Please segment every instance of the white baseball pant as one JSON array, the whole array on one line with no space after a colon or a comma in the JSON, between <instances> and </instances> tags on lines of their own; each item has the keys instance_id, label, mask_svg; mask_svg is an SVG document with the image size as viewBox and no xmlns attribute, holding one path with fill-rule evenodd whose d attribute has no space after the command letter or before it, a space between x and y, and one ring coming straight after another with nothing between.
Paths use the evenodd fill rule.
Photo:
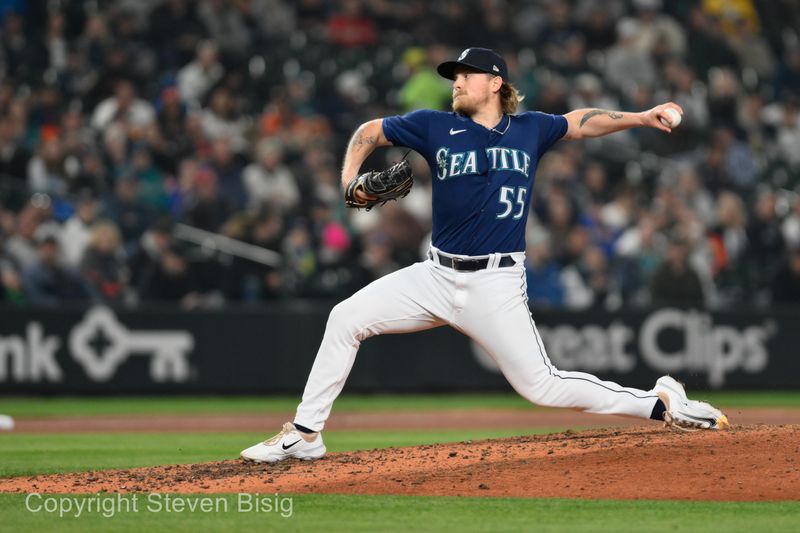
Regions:
<instances>
[{"instance_id":1,"label":"white baseball pant","mask_svg":"<svg viewBox=\"0 0 800 533\"><path fill-rule=\"evenodd\" d=\"M439 264L438 254L456 257L431 248L433 258L394 272L371 283L334 307L329 317L323 338L295 416L295 423L316 431L322 430L335 400L341 392L353 365L361 342L374 335L420 331L447 324L472 338L492 357L506 378L517 392L532 403L543 406L573 408L593 413L622 415L649 418L658 398L655 393L621 386L586 373L558 370L550 362L528 307L523 252L511 254L516 264L498 269L501 254L491 254L487 269L471 272L460 272Z\"/></svg>"}]
</instances>

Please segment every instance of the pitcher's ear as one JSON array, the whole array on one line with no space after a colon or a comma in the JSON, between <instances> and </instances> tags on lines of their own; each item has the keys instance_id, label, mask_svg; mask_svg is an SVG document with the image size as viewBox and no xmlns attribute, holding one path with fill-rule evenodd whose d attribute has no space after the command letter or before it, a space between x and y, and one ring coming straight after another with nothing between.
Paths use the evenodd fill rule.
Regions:
<instances>
[{"instance_id":1,"label":"pitcher's ear","mask_svg":"<svg viewBox=\"0 0 800 533\"><path fill-rule=\"evenodd\" d=\"M493 92L499 92L503 84L503 80L502 78L498 76L494 76L491 81L491 85Z\"/></svg>"}]
</instances>

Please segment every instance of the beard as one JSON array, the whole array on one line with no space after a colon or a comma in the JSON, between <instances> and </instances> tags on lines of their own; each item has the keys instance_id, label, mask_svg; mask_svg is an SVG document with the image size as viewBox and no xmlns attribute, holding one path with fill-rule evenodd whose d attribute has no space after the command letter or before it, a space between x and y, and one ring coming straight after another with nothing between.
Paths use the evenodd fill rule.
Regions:
<instances>
[{"instance_id":1,"label":"beard","mask_svg":"<svg viewBox=\"0 0 800 533\"><path fill-rule=\"evenodd\" d=\"M452 104L452 108L454 112L462 114L468 117L472 116L476 111L476 107L473 102L469 101L466 97L462 96L461 98L454 98Z\"/></svg>"}]
</instances>

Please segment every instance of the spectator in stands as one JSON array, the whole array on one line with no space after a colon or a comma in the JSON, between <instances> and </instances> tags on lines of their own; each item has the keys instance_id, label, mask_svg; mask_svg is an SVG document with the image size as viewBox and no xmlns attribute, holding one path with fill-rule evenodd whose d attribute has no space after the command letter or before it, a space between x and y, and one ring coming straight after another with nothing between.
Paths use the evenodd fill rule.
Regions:
<instances>
[{"instance_id":1,"label":"spectator in stands","mask_svg":"<svg viewBox=\"0 0 800 533\"><path fill-rule=\"evenodd\" d=\"M774 93L779 98L786 98L791 96L800 94L800 43L795 43L786 47L783 59L779 65L774 82Z\"/></svg>"},{"instance_id":2,"label":"spectator in stands","mask_svg":"<svg viewBox=\"0 0 800 533\"><path fill-rule=\"evenodd\" d=\"M733 70L729 68L719 68L715 67L709 71L708 102L712 126L719 128L735 129L737 125L737 110L740 91L739 83Z\"/></svg>"},{"instance_id":3,"label":"spectator in stands","mask_svg":"<svg viewBox=\"0 0 800 533\"><path fill-rule=\"evenodd\" d=\"M577 222L577 217L574 210L574 206L569 197L561 191L557 191L547 196L540 217L542 222L550 233L554 241L557 259L563 264L570 261L566 261L560 251L568 242L568 236ZM578 253L582 254L582 250Z\"/></svg>"},{"instance_id":4,"label":"spectator in stands","mask_svg":"<svg viewBox=\"0 0 800 533\"><path fill-rule=\"evenodd\" d=\"M354 275L351 285L348 289L358 289L396 270L401 267L393 257L393 247L388 235L380 231L372 231L362 235L361 244L362 250L353 269Z\"/></svg>"},{"instance_id":5,"label":"spectator in stands","mask_svg":"<svg viewBox=\"0 0 800 533\"><path fill-rule=\"evenodd\" d=\"M689 263L690 245L684 237L676 236L671 239L665 259L655 272L650 282L650 288L652 304L658 306L703 307L705 299L699 275Z\"/></svg>"},{"instance_id":6,"label":"spectator in stands","mask_svg":"<svg viewBox=\"0 0 800 533\"><path fill-rule=\"evenodd\" d=\"M358 277L362 277L355 262L355 257L352 252L350 236L344 226L332 218L332 212L329 206L323 202L314 200L311 208L312 228L311 237L315 247L316 266L315 271L306 288L306 296L316 297L347 296L362 287Z\"/></svg>"},{"instance_id":7,"label":"spectator in stands","mask_svg":"<svg viewBox=\"0 0 800 533\"><path fill-rule=\"evenodd\" d=\"M248 205L252 208L257 208L263 205L271 205L279 208L286 212L293 210L298 205L300 198L300 192L295 178L288 166L284 162L284 149L282 143L276 138L262 138L255 146L255 157L256 161L245 168L242 176L248 199Z\"/></svg>"},{"instance_id":8,"label":"spectator in stands","mask_svg":"<svg viewBox=\"0 0 800 533\"><path fill-rule=\"evenodd\" d=\"M708 235L709 250L712 256L711 272L721 297L725 301L735 301L742 297L745 271L742 267L742 259L747 248L746 221L746 212L741 197L729 191L723 191L717 199L717 211L716 215L717 223L710 228Z\"/></svg>"},{"instance_id":9,"label":"spectator in stands","mask_svg":"<svg viewBox=\"0 0 800 533\"><path fill-rule=\"evenodd\" d=\"M317 259L311 235L306 220L299 219L289 228L282 246L282 250L285 261L284 277L287 289L294 294L304 294L309 288L309 283L317 269Z\"/></svg>"},{"instance_id":10,"label":"spectator in stands","mask_svg":"<svg viewBox=\"0 0 800 533\"><path fill-rule=\"evenodd\" d=\"M25 304L25 297L22 279L17 266L12 259L5 251L5 240L8 230L13 229L13 221L9 218L14 216L10 213L6 213L0 206L0 303Z\"/></svg>"},{"instance_id":11,"label":"spectator in stands","mask_svg":"<svg viewBox=\"0 0 800 533\"><path fill-rule=\"evenodd\" d=\"M224 68L218 60L218 52L217 47L213 41L203 41L198 45L196 58L185 66L178 72L177 81L180 98L183 102L195 108L200 106L209 91L216 83L220 81L224 73Z\"/></svg>"},{"instance_id":12,"label":"spectator in stands","mask_svg":"<svg viewBox=\"0 0 800 533\"><path fill-rule=\"evenodd\" d=\"M599 2L595 0L584 0L579 3L577 10L579 14L577 19L582 22L581 31L585 38L588 51L603 51L613 45L616 40L616 33L614 25L615 18L613 14L614 9L602 4L614 4L614 2ZM580 15L581 9L583 5L584 16Z\"/></svg>"},{"instance_id":13,"label":"spectator in stands","mask_svg":"<svg viewBox=\"0 0 800 533\"><path fill-rule=\"evenodd\" d=\"M179 247L172 245L164 249L157 262L151 263L142 274L139 286L139 294L143 300L164 303L170 302L179 304L185 308L195 308L200 297L196 291L196 280L189 263Z\"/></svg>"},{"instance_id":14,"label":"spectator in stands","mask_svg":"<svg viewBox=\"0 0 800 533\"><path fill-rule=\"evenodd\" d=\"M781 232L788 248L792 250L800 247L800 195L795 195L792 201L792 211L783 221L781 225Z\"/></svg>"},{"instance_id":15,"label":"spectator in stands","mask_svg":"<svg viewBox=\"0 0 800 533\"><path fill-rule=\"evenodd\" d=\"M173 222L169 217L161 216L153 220L147 231L141 235L136 251L129 256L128 267L131 277L130 286L138 288L140 284L143 273L151 269L153 265L159 263L161 257L167 248L175 244L172 236L173 228Z\"/></svg>"},{"instance_id":16,"label":"spectator in stands","mask_svg":"<svg viewBox=\"0 0 800 533\"><path fill-rule=\"evenodd\" d=\"M710 191L717 192L722 189L733 189L741 193L749 193L756 184L756 168L754 162L754 155L748 146L736 138L731 130L723 128L714 131L711 143L700 166L699 172Z\"/></svg>"},{"instance_id":17,"label":"spectator in stands","mask_svg":"<svg viewBox=\"0 0 800 533\"><path fill-rule=\"evenodd\" d=\"M212 143L210 156L208 163L210 170L216 175L218 188L221 197L230 208L237 210L243 209L247 202L247 195L243 178L243 169L239 158L232 152L231 145L226 138L219 138Z\"/></svg>"},{"instance_id":18,"label":"spectator in stands","mask_svg":"<svg viewBox=\"0 0 800 533\"><path fill-rule=\"evenodd\" d=\"M795 304L800 303L800 248L792 248L789 252L788 257L784 259L771 285L772 304Z\"/></svg>"},{"instance_id":19,"label":"spectator in stands","mask_svg":"<svg viewBox=\"0 0 800 533\"><path fill-rule=\"evenodd\" d=\"M123 176L133 178L137 183L137 189L139 200L149 208L158 212L164 212L168 207L168 192L164 174L158 166L154 164L150 152L146 146L140 145L132 151L129 167Z\"/></svg>"},{"instance_id":20,"label":"spectator in stands","mask_svg":"<svg viewBox=\"0 0 800 533\"><path fill-rule=\"evenodd\" d=\"M567 2L559 1L553 1L544 3L543 13L545 17L541 29L541 33L538 39L544 55L549 58L559 55L558 49L565 46L567 42L574 37L579 35L577 26L575 24L572 17L570 6Z\"/></svg>"},{"instance_id":21,"label":"spectator in stands","mask_svg":"<svg viewBox=\"0 0 800 533\"><path fill-rule=\"evenodd\" d=\"M0 254L0 303L6 304L23 305L27 303L27 298L25 294L22 278L18 270L12 262L4 258Z\"/></svg>"},{"instance_id":22,"label":"spectator in stands","mask_svg":"<svg viewBox=\"0 0 800 533\"><path fill-rule=\"evenodd\" d=\"M606 309L618 306L616 292L606 256L602 249L595 245L588 245L579 260L562 271L560 279L564 288L564 301L566 306L571 309Z\"/></svg>"},{"instance_id":23,"label":"spectator in stands","mask_svg":"<svg viewBox=\"0 0 800 533\"><path fill-rule=\"evenodd\" d=\"M526 274L527 293L530 304L534 308L559 308L563 306L565 297L559 266L552 258L550 250L549 236L543 235L539 240L528 245L526 251L526 262L525 266Z\"/></svg>"},{"instance_id":24,"label":"spectator in stands","mask_svg":"<svg viewBox=\"0 0 800 533\"><path fill-rule=\"evenodd\" d=\"M91 191L86 190L82 192L76 203L75 212L65 223L59 236L62 257L65 264L71 268L75 268L79 266L90 240L91 232L91 227L96 221L100 213L102 206L98 200Z\"/></svg>"},{"instance_id":25,"label":"spectator in stands","mask_svg":"<svg viewBox=\"0 0 800 533\"><path fill-rule=\"evenodd\" d=\"M69 191L71 195L80 194L81 191L86 190L98 195L105 193L108 189L111 181L100 154L93 150L84 150L74 158L79 161L79 168L70 182L70 187Z\"/></svg>"},{"instance_id":26,"label":"spectator in stands","mask_svg":"<svg viewBox=\"0 0 800 533\"><path fill-rule=\"evenodd\" d=\"M248 7L250 11L250 15L258 26L262 36L272 41L283 42L294 34L297 26L296 19L295 7L294 3L289 3L282 0L255 0L248 2ZM407 5L398 6L402 12L407 9Z\"/></svg>"},{"instance_id":27,"label":"spectator in stands","mask_svg":"<svg viewBox=\"0 0 800 533\"><path fill-rule=\"evenodd\" d=\"M761 80L772 80L776 69L776 58L766 39L757 32L756 24L751 20L744 18L735 18L734 29L729 41L733 50L737 54L739 63L743 69L748 69L757 74Z\"/></svg>"},{"instance_id":28,"label":"spectator in stands","mask_svg":"<svg viewBox=\"0 0 800 533\"><path fill-rule=\"evenodd\" d=\"M196 173L194 181L194 194L187 198L183 219L188 225L208 231L217 232L228 219L232 211L229 203L219 192L217 175L209 168L202 168Z\"/></svg>"},{"instance_id":29,"label":"spectator in stands","mask_svg":"<svg viewBox=\"0 0 800 533\"><path fill-rule=\"evenodd\" d=\"M144 2L131 2L127 4L119 4L109 11L109 23L114 36L114 46L109 53L107 66L112 74L116 72L113 82L124 77L137 83L143 89L149 81L153 79L158 65L156 52L148 41L144 26L140 22L143 18Z\"/></svg>"},{"instance_id":30,"label":"spectator in stands","mask_svg":"<svg viewBox=\"0 0 800 533\"><path fill-rule=\"evenodd\" d=\"M154 215L154 211L138 199L138 181L131 175L117 180L113 194L105 203L105 212L110 219L118 222L123 248L127 254L132 254L138 245L139 238L145 233Z\"/></svg>"},{"instance_id":31,"label":"spectator in stands","mask_svg":"<svg viewBox=\"0 0 800 533\"><path fill-rule=\"evenodd\" d=\"M41 210L31 205L22 209L16 218L16 224L12 232L7 235L4 247L5 251L14 263L23 271L33 266L38 260L38 248L36 240L37 231L40 227L44 219L44 215Z\"/></svg>"},{"instance_id":32,"label":"spectator in stands","mask_svg":"<svg viewBox=\"0 0 800 533\"><path fill-rule=\"evenodd\" d=\"M689 56L690 63L701 80L707 79L709 70L714 67L723 67L738 68L738 59L723 31L719 18L708 14L699 7L695 7L692 11L689 18L688 40L689 48L692 52Z\"/></svg>"},{"instance_id":33,"label":"spectator in stands","mask_svg":"<svg viewBox=\"0 0 800 533\"><path fill-rule=\"evenodd\" d=\"M113 124L118 123L123 125L128 136L134 139L142 138L146 129L155 119L155 112L153 106L145 100L138 98L133 84L127 80L121 80L116 83L113 95L102 101L95 109L92 115L91 124L94 129L100 132L104 132Z\"/></svg>"},{"instance_id":34,"label":"spectator in stands","mask_svg":"<svg viewBox=\"0 0 800 533\"><path fill-rule=\"evenodd\" d=\"M685 54L687 46L687 37L680 25L670 16L662 13L663 5L662 0L633 0L636 13L636 19L639 24L639 29L636 39L636 46L649 53L668 57L677 56L681 57Z\"/></svg>"},{"instance_id":35,"label":"spectator in stands","mask_svg":"<svg viewBox=\"0 0 800 533\"><path fill-rule=\"evenodd\" d=\"M109 32L106 18L103 13L98 12L90 15L87 19L82 35L77 39L77 46L80 57L85 57L89 65L94 69L98 69L104 67L108 52L113 46L113 40Z\"/></svg>"},{"instance_id":36,"label":"spectator in stands","mask_svg":"<svg viewBox=\"0 0 800 533\"><path fill-rule=\"evenodd\" d=\"M374 21L364 14L362 0L344 0L341 4L341 10L333 14L328 20L327 25L328 39L334 44L347 48L359 48L371 46L377 42L377 33Z\"/></svg>"},{"instance_id":37,"label":"spectator in stands","mask_svg":"<svg viewBox=\"0 0 800 533\"><path fill-rule=\"evenodd\" d=\"M604 205L610 201L612 197L613 184L609 182L608 172L605 166L598 161L594 160L588 162L583 170L582 177L583 190L579 192L578 201L580 205L588 205L592 203L598 203Z\"/></svg>"},{"instance_id":38,"label":"spectator in stands","mask_svg":"<svg viewBox=\"0 0 800 533\"><path fill-rule=\"evenodd\" d=\"M235 153L243 153L247 148L247 135L249 127L249 121L238 113L236 99L226 87L219 87L213 91L209 107L202 112L201 124L203 133L209 141L226 140Z\"/></svg>"},{"instance_id":39,"label":"spectator in stands","mask_svg":"<svg viewBox=\"0 0 800 533\"><path fill-rule=\"evenodd\" d=\"M627 18L620 21L617 26L618 39L616 44L608 50L605 69L605 78L612 88L626 92L634 85L653 86L656 80L656 70L649 53L636 45L641 27L639 22L631 18Z\"/></svg>"},{"instance_id":40,"label":"spectator in stands","mask_svg":"<svg viewBox=\"0 0 800 533\"><path fill-rule=\"evenodd\" d=\"M5 13L0 38L5 67L5 75L12 79L27 82L38 82L42 79L38 76L47 66L47 51L39 40L35 39L33 34L25 31L25 21L21 14L13 11Z\"/></svg>"},{"instance_id":41,"label":"spectator in stands","mask_svg":"<svg viewBox=\"0 0 800 533\"><path fill-rule=\"evenodd\" d=\"M13 186L20 188L24 186L24 181L27 177L28 173L28 165L31 155L20 139L15 136L10 123L9 119L4 116L0 115L0 177L3 181L12 180Z\"/></svg>"},{"instance_id":42,"label":"spectator in stands","mask_svg":"<svg viewBox=\"0 0 800 533\"><path fill-rule=\"evenodd\" d=\"M37 263L23 271L24 289L28 300L32 305L52 306L71 301L88 301L93 299L94 295L90 287L80 273L73 269L62 265L60 259L59 240L53 235L45 235L38 240L38 253L39 257Z\"/></svg>"},{"instance_id":43,"label":"spectator in stands","mask_svg":"<svg viewBox=\"0 0 800 533\"><path fill-rule=\"evenodd\" d=\"M703 222L705 226L712 226L716 219L714 202L714 198L703 185L697 173L693 167L689 165L679 165L670 170L672 175L669 179L675 179L673 187L677 198L681 201Z\"/></svg>"},{"instance_id":44,"label":"spectator in stands","mask_svg":"<svg viewBox=\"0 0 800 533\"><path fill-rule=\"evenodd\" d=\"M80 264L80 270L87 281L92 285L94 291L104 302L121 302L125 294L128 276L125 266L123 249L119 230L115 224L108 220L100 220L92 226L89 242Z\"/></svg>"},{"instance_id":45,"label":"spectator in stands","mask_svg":"<svg viewBox=\"0 0 800 533\"><path fill-rule=\"evenodd\" d=\"M283 295L283 279L280 265L268 265L244 259L236 259L233 264L227 294L230 299L252 302L260 300L277 298ZM261 210L248 228L245 241L256 246L276 252L281 251L284 234L284 224L283 219L277 211Z\"/></svg>"},{"instance_id":46,"label":"spectator in stands","mask_svg":"<svg viewBox=\"0 0 800 533\"><path fill-rule=\"evenodd\" d=\"M195 53L196 48L202 37L206 34L206 30L196 14L197 3L191 0L167 0L161 3L151 12L147 26L150 30L149 39L158 54L161 66L165 68L174 68L187 63Z\"/></svg>"},{"instance_id":47,"label":"spectator in stands","mask_svg":"<svg viewBox=\"0 0 800 533\"><path fill-rule=\"evenodd\" d=\"M49 14L46 25L44 40L44 46L48 54L48 67L57 74L63 73L67 66L67 50L68 44L65 35L65 17L61 12L52 10Z\"/></svg>"},{"instance_id":48,"label":"spectator in stands","mask_svg":"<svg viewBox=\"0 0 800 533\"><path fill-rule=\"evenodd\" d=\"M584 108L617 109L621 106L618 100L604 92L601 80L595 75L591 73L580 73L574 79L574 91L569 99L569 106L575 109Z\"/></svg>"},{"instance_id":49,"label":"spectator in stands","mask_svg":"<svg viewBox=\"0 0 800 533\"><path fill-rule=\"evenodd\" d=\"M786 251L786 247L776 209L777 198L774 192L769 190L763 190L758 196L753 216L746 228L746 233L748 245L743 258L746 262L750 284L749 288L756 291L769 286L769 280L773 278L779 266L781 259Z\"/></svg>"},{"instance_id":50,"label":"spectator in stands","mask_svg":"<svg viewBox=\"0 0 800 533\"><path fill-rule=\"evenodd\" d=\"M403 55L403 61L409 72L409 76L405 83L400 90L400 97L405 113L418 109L436 109L443 110L447 109L451 99L452 89L434 69L433 66L444 62L449 51L443 46L432 46L425 49L418 47L408 48Z\"/></svg>"},{"instance_id":51,"label":"spectator in stands","mask_svg":"<svg viewBox=\"0 0 800 533\"><path fill-rule=\"evenodd\" d=\"M627 229L617 240L614 245L615 264L614 269L617 284L625 302L635 306L649 305L650 297L648 288L650 280L657 269L668 246L668 242L665 236L658 231L656 219L646 211L642 211L637 218L637 224Z\"/></svg>"},{"instance_id":52,"label":"spectator in stands","mask_svg":"<svg viewBox=\"0 0 800 533\"><path fill-rule=\"evenodd\" d=\"M200 0L198 8L198 15L214 42L218 44L223 54L232 62L238 62L244 59L253 41L253 30L256 23L248 11L247 2L230 3L223 0Z\"/></svg>"},{"instance_id":53,"label":"spectator in stands","mask_svg":"<svg viewBox=\"0 0 800 533\"><path fill-rule=\"evenodd\" d=\"M800 150L797 149L800 144L800 109L798 109L798 103L800 103L800 93L797 93L794 97L786 99L782 107L782 119L777 129L776 142L779 156L792 172L796 176L800 174Z\"/></svg>"},{"instance_id":54,"label":"spectator in stands","mask_svg":"<svg viewBox=\"0 0 800 533\"><path fill-rule=\"evenodd\" d=\"M178 162L183 158L192 155L194 148L188 125L190 116L185 105L180 101L176 87L168 86L161 90L160 97L156 105L157 115L157 120L148 127L145 133L146 144L152 155L155 164L161 169L170 174L177 174Z\"/></svg>"},{"instance_id":55,"label":"spectator in stands","mask_svg":"<svg viewBox=\"0 0 800 533\"><path fill-rule=\"evenodd\" d=\"M66 194L69 186L61 142L57 137L41 141L36 154L30 160L28 166L28 184L31 191L44 193L59 197Z\"/></svg>"}]
</instances>

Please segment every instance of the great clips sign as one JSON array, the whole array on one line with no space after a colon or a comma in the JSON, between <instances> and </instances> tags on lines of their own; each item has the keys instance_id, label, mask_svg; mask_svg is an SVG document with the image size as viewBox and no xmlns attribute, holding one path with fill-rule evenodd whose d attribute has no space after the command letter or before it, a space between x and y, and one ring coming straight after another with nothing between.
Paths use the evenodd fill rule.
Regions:
<instances>
[{"instance_id":1,"label":"great clips sign","mask_svg":"<svg viewBox=\"0 0 800 533\"><path fill-rule=\"evenodd\" d=\"M780 383L786 387L795 386L777 374L777 368L800 367L791 355L795 332L791 324L793 317L766 316L754 313L714 314L693 310L666 308L642 314L634 313L608 314L594 313L567 314L563 313L534 313L539 331L551 361L558 369L583 371L605 376L616 376L627 385L624 375L651 375L655 377L665 374L685 376L695 385L716 389L730 384L731 378L738 386L759 387L759 383ZM478 357L487 369L497 368L478 348Z\"/></svg>"}]
</instances>

